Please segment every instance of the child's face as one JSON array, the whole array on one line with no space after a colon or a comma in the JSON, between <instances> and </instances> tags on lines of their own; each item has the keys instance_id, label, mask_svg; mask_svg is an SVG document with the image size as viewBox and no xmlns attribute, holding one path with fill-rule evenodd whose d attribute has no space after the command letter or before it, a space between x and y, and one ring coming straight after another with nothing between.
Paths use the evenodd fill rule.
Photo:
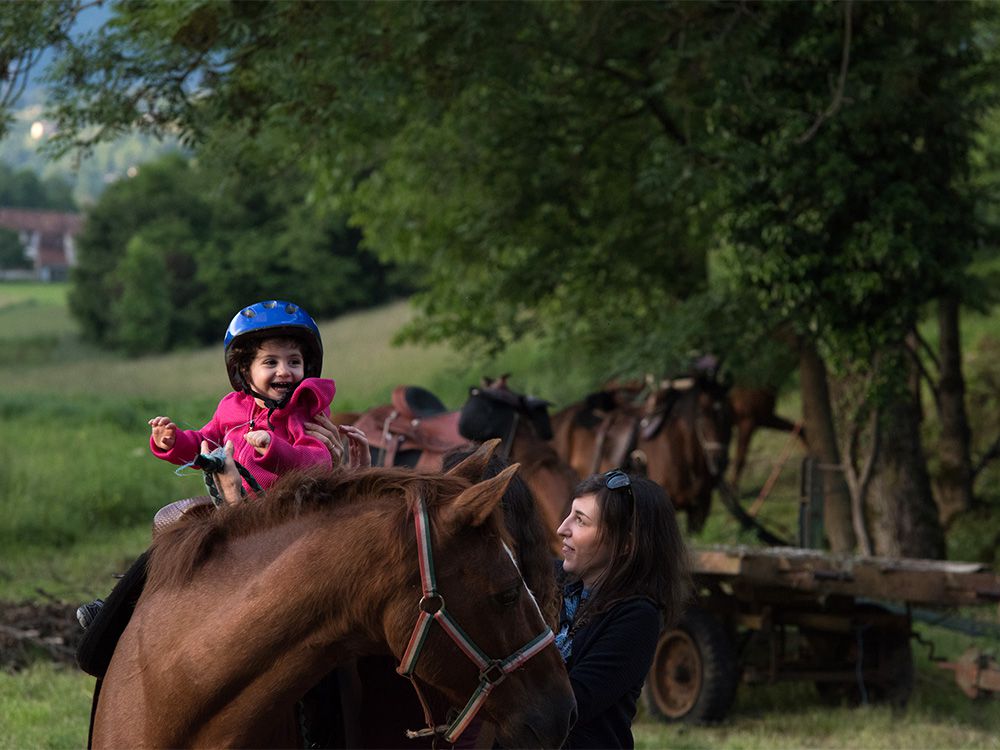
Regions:
<instances>
[{"instance_id":1,"label":"child's face","mask_svg":"<svg viewBox=\"0 0 1000 750\"><path fill-rule=\"evenodd\" d=\"M247 376L253 389L258 393L275 400L281 400L293 385L302 380L304 376L304 360L299 346L293 342L276 339L268 339L261 343L251 364Z\"/></svg>"}]
</instances>

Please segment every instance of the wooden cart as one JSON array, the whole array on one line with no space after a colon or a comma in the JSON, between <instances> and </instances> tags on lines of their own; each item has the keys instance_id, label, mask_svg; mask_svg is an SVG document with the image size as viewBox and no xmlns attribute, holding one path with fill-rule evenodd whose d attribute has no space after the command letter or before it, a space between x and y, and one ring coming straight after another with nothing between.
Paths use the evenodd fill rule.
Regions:
<instances>
[{"instance_id":1,"label":"wooden cart","mask_svg":"<svg viewBox=\"0 0 1000 750\"><path fill-rule=\"evenodd\" d=\"M1000 602L1000 577L985 566L973 563L868 557L841 557L801 548L708 547L693 550L697 599L681 623L661 636L647 684L647 702L652 713L668 721L706 722L722 719L730 709L739 681L753 683L797 680L813 682L822 698L836 702L905 704L913 687L914 669L910 644L915 607L953 607ZM960 686L969 696L1000 689L1000 674L995 661L980 654L968 653L957 662L940 665L953 670Z\"/></svg>"}]
</instances>

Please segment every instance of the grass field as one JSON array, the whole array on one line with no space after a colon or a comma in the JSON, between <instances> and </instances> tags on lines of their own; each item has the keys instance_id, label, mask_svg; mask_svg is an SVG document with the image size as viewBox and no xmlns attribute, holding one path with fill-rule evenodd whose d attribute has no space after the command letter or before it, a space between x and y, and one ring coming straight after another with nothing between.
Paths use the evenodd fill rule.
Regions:
<instances>
[{"instance_id":1,"label":"grass field","mask_svg":"<svg viewBox=\"0 0 1000 750\"><path fill-rule=\"evenodd\" d=\"M0 374L9 385L0 396L0 599L20 600L49 595L75 603L107 593L114 579L149 542L149 522L156 509L176 498L203 493L200 476L179 476L148 453L148 417L166 413L182 424L202 425L227 387L220 346L128 361L81 343L65 305L65 286L3 283L0 287ZM970 702L916 647L919 669L915 694L907 711L901 715L879 708L823 708L810 684L741 688L732 716L722 725L707 727L668 726L641 716L635 727L638 747L737 749L794 748L1000 748L1000 702ZM351 411L386 401L394 385L411 382L432 389L451 407L458 407L481 375L511 371L514 387L549 398L558 407L583 394L588 384L571 364L554 370L527 344L492 362L474 362L443 347L391 347L389 339L410 314L403 302L321 323L326 351L325 373L338 381L335 409ZM40 661L16 676L0 672L0 748L70 748L84 745L92 678ZM763 433L755 440L744 488L752 501L781 456L786 455L775 489L760 507L760 519L786 536L793 537L798 503L798 465L802 450L783 433ZM718 506L696 543L750 541ZM947 657L957 657L972 640L936 629L922 628ZM793 395L783 400L779 410L796 419L800 413ZM976 320L976 330L988 336L989 322Z\"/></svg>"}]
</instances>

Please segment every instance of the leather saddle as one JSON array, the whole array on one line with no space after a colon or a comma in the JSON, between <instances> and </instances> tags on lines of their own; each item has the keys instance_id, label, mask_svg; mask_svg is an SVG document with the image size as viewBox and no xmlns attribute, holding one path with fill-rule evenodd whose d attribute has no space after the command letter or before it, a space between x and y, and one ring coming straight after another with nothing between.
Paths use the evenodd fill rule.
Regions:
<instances>
[{"instance_id":1,"label":"leather saddle","mask_svg":"<svg viewBox=\"0 0 1000 750\"><path fill-rule=\"evenodd\" d=\"M391 404L375 407L362 414L354 424L367 435L371 449L373 466L407 466L423 469L440 469L443 454L467 446L468 442L458 431L459 411L449 411L433 393L418 386L400 385L393 390Z\"/></svg>"}]
</instances>

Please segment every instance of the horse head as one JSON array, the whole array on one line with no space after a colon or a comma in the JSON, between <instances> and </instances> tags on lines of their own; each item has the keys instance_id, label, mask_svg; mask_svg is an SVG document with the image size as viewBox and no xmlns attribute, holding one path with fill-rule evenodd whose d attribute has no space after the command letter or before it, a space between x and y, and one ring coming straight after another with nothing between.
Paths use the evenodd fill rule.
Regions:
<instances>
[{"instance_id":1,"label":"horse head","mask_svg":"<svg viewBox=\"0 0 1000 750\"><path fill-rule=\"evenodd\" d=\"M714 378L698 378L698 406L696 423L696 430L705 455L706 463L715 482L722 480L728 464L728 453L732 430L732 412L728 397L729 387L728 382Z\"/></svg>"},{"instance_id":2,"label":"horse head","mask_svg":"<svg viewBox=\"0 0 1000 750\"><path fill-rule=\"evenodd\" d=\"M468 401L462 407L458 430L462 436L470 440L481 441L497 438L502 439L508 449L519 422L523 417L530 424L539 438L543 440L552 440L553 433L548 411L549 402L543 399L519 394L509 389L507 382L508 374L496 379L484 377L481 386L470 388Z\"/></svg>"},{"instance_id":3,"label":"horse head","mask_svg":"<svg viewBox=\"0 0 1000 750\"><path fill-rule=\"evenodd\" d=\"M497 739L506 747L559 747L575 717L575 701L561 660L537 602L523 581L507 542L499 507L502 496L519 466L514 464L490 479L479 481L499 441L491 439L446 475L459 490L414 509L416 553L423 596L415 607L413 590L404 588L387 608L386 633L390 647L400 660L399 673L410 678L421 696L421 684L429 686L461 711L451 725L436 732L452 743L479 710L497 727Z\"/></svg>"},{"instance_id":4,"label":"horse head","mask_svg":"<svg viewBox=\"0 0 1000 750\"><path fill-rule=\"evenodd\" d=\"M704 458L706 466L714 482L720 479L725 471L728 461L728 449L732 427L732 418L728 398L728 386L714 378L695 376L661 380L658 387L651 390L644 404L640 432L642 439L651 441L663 427L666 421L675 417L686 420L693 431Z\"/></svg>"}]
</instances>

